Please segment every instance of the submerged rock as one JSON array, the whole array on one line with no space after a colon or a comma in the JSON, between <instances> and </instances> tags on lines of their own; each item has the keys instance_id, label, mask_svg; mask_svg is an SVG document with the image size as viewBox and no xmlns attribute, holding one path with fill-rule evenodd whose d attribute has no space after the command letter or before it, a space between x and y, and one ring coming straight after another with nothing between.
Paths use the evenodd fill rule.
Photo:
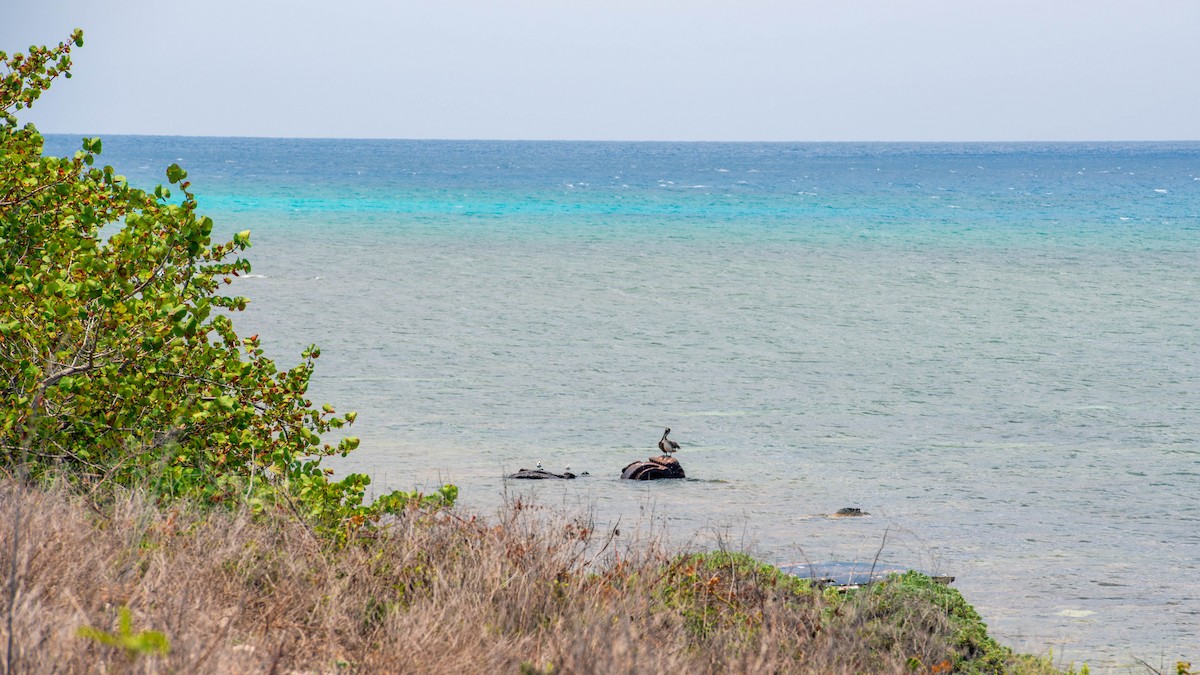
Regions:
<instances>
[{"instance_id":1,"label":"submerged rock","mask_svg":"<svg viewBox=\"0 0 1200 675\"><path fill-rule=\"evenodd\" d=\"M568 470L560 474L540 469L536 469L532 470L521 468L515 473L506 477L510 479L573 479L578 476Z\"/></svg>"},{"instance_id":2,"label":"submerged rock","mask_svg":"<svg viewBox=\"0 0 1200 675\"><path fill-rule=\"evenodd\" d=\"M875 562L822 561L787 564L778 567L781 571L800 578L812 580L817 587L850 588L879 582L892 575L900 575L915 571L925 574L936 584L947 585L955 581L955 577L946 575L933 575L911 567Z\"/></svg>"},{"instance_id":3,"label":"submerged rock","mask_svg":"<svg viewBox=\"0 0 1200 675\"><path fill-rule=\"evenodd\" d=\"M635 461L625 467L622 471L621 479L642 480L675 479L687 478L680 463L673 457L664 455L659 457L651 457L646 461Z\"/></svg>"}]
</instances>

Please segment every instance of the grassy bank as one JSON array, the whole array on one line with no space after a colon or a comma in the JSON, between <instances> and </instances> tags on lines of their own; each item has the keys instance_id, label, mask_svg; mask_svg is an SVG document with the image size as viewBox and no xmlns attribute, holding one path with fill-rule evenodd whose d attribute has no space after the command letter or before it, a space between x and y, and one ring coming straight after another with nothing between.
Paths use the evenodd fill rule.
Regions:
<instances>
[{"instance_id":1,"label":"grassy bank","mask_svg":"<svg viewBox=\"0 0 1200 675\"><path fill-rule=\"evenodd\" d=\"M293 515L154 505L142 492L125 491L97 505L64 488L22 488L8 479L0 484L0 520L5 534L0 559L6 582L0 616L11 620L11 672L528 672L608 673L623 672L1053 672L1044 661L1016 656L989 638L983 623L957 592L916 574L851 595L821 592L741 555L724 553L680 555L628 532L595 532L586 520L567 518L517 502L487 522L449 509L431 511L414 505L371 537L332 547ZM13 525L19 522L16 555L13 559Z\"/></svg>"}]
</instances>

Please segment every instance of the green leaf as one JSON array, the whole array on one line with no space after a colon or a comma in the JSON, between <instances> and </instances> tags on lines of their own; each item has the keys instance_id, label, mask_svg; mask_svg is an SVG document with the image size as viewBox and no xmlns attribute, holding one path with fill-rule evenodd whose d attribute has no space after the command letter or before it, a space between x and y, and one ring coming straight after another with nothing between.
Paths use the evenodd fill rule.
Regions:
<instances>
[{"instance_id":1,"label":"green leaf","mask_svg":"<svg viewBox=\"0 0 1200 675\"><path fill-rule=\"evenodd\" d=\"M187 177L187 172L181 168L178 164L173 163L167 168L166 173L169 182L173 184L179 182Z\"/></svg>"}]
</instances>

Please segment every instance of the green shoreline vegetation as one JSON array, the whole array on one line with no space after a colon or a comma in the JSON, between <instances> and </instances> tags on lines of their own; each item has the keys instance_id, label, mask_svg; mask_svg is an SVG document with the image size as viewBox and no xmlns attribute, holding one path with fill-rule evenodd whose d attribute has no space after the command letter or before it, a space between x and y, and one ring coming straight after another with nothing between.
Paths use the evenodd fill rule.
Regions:
<instances>
[{"instance_id":1,"label":"green shoreline vegetation","mask_svg":"<svg viewBox=\"0 0 1200 675\"><path fill-rule=\"evenodd\" d=\"M305 397L319 349L310 347L289 371L265 357L257 336L237 336L227 313L245 308L246 300L221 291L248 269L249 232L213 244L211 219L198 215L186 172L175 164L166 169L167 183L147 192L130 186L112 167L97 165L102 141L88 138L73 158L44 157L42 135L16 119L60 76L70 78L71 50L84 44L81 30L66 42L0 58L0 341L1 566L0 643L5 672L468 672L495 669L499 672L1057 672L1051 658L1020 655L996 642L959 592L914 572L852 592L824 591L738 552L675 552L640 532L597 531L585 516L567 516L516 500L489 520L455 509L456 487L447 485L429 494L397 491L367 501L368 476L353 474L335 481L320 459L355 450L357 438L323 444L321 434L342 432L356 417Z\"/></svg>"}]
</instances>

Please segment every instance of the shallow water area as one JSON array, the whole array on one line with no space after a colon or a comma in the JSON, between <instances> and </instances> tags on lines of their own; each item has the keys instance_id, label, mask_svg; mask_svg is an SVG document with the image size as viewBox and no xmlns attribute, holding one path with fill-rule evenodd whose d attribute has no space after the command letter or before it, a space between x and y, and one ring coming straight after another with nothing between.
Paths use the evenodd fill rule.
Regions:
<instances>
[{"instance_id":1,"label":"shallow water area","mask_svg":"<svg viewBox=\"0 0 1200 675\"><path fill-rule=\"evenodd\" d=\"M771 563L878 560L948 575L1007 645L1102 669L1200 658L1200 489L1200 165L1199 144L934 145L674 144L319 141L106 137L104 158L138 184L152 186L164 166L178 160L223 234L252 230L254 273L233 286L253 301L237 322L286 366L312 341L323 348L311 398L357 412L362 448L333 467L371 473L379 490L459 484L462 507L487 513L517 496L551 508L589 512L599 526L663 528L681 547L744 546ZM648 483L617 480L623 465L649 456L668 425L689 479ZM504 481L504 475L539 463L591 475L572 481ZM841 507L863 508L867 518L829 518ZM79 140L53 138L68 153Z\"/></svg>"}]
</instances>

